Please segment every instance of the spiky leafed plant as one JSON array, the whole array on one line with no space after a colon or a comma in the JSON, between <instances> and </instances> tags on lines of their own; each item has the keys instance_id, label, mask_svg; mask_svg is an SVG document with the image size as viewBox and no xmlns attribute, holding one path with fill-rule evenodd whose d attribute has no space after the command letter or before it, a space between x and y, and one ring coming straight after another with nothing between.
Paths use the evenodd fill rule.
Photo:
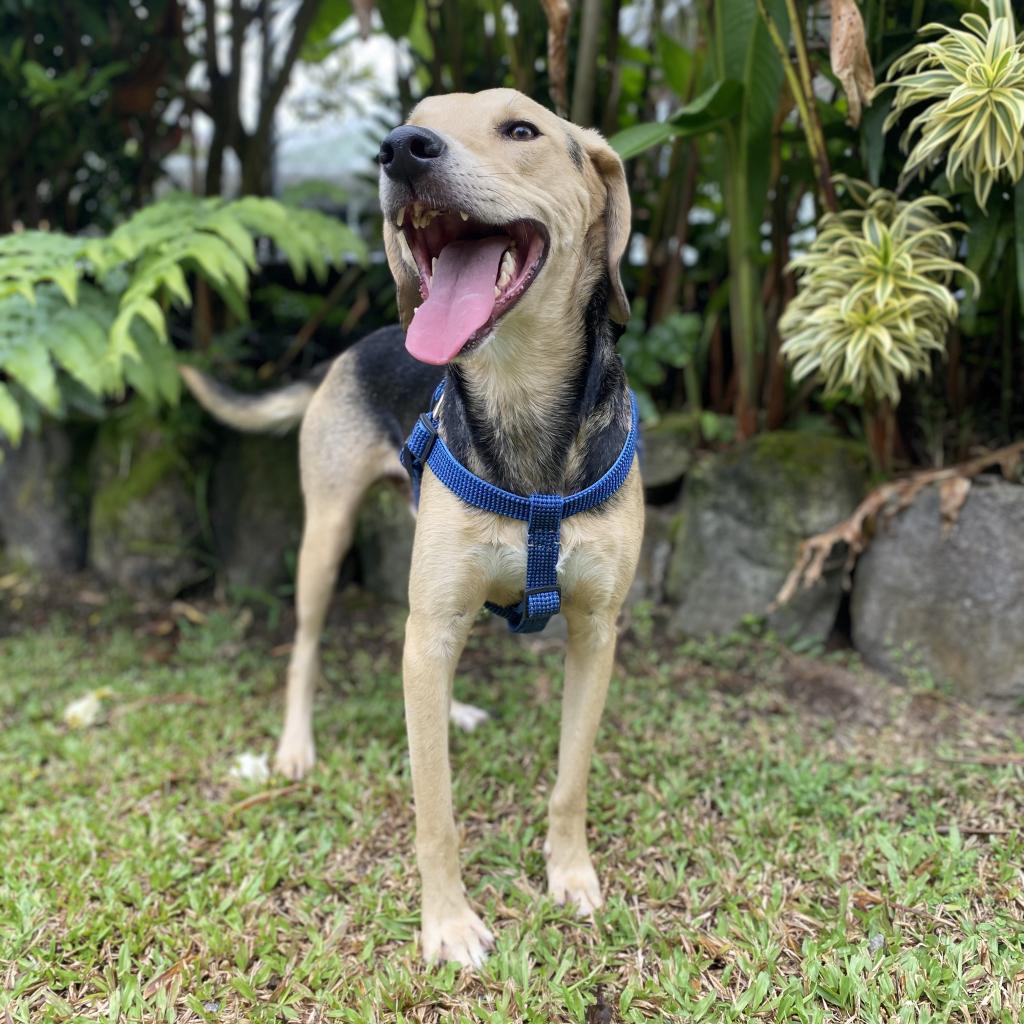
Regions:
<instances>
[{"instance_id":1,"label":"spiky leafed plant","mask_svg":"<svg viewBox=\"0 0 1024 1024\"><path fill-rule=\"evenodd\" d=\"M909 108L927 104L911 121L900 142L905 152L916 134L920 136L907 158L903 177L908 177L945 158L947 179L952 186L960 172L972 186L978 203L984 209L995 182L1004 176L1013 184L1024 174L1024 33L1017 35L1010 0L987 0L988 19L972 12L962 17L962 31L937 24L926 25L921 31L942 33L936 40L918 45L891 65L887 87L895 90L895 100L883 128L887 132Z\"/></svg>"},{"instance_id":2,"label":"spiky leafed plant","mask_svg":"<svg viewBox=\"0 0 1024 1024\"><path fill-rule=\"evenodd\" d=\"M894 192L839 178L858 208L824 216L810 250L794 259L789 266L799 274L797 294L780 320L783 354L794 363L793 374L797 380L819 373L829 393L848 391L865 402L899 401L901 383L929 373L932 353L944 351L947 328L957 318L958 306L949 286L955 273L975 277L955 260L954 225L941 222L933 210L950 207L941 197L925 196L909 202L899 200Z\"/></svg>"}]
</instances>

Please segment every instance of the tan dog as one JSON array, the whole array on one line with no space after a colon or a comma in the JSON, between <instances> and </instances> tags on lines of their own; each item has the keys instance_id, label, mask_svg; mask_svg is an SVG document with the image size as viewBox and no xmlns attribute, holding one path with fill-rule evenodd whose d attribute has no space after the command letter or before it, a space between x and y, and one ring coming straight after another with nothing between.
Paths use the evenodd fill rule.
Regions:
<instances>
[{"instance_id":1,"label":"tan dog","mask_svg":"<svg viewBox=\"0 0 1024 1024\"><path fill-rule=\"evenodd\" d=\"M381 195L387 251L405 321L425 295L408 327L407 348L419 359L452 364L438 415L441 435L464 465L489 481L518 494L575 492L597 480L620 452L629 423L628 392L608 318L623 322L629 313L618 270L630 229L629 203L621 161L597 133L572 126L513 90L427 98L381 146ZM465 506L428 471L424 478L414 545L403 673L416 813L418 863L423 884L422 945L424 956L479 965L493 939L466 899L460 875L447 737L448 711L456 665L475 617L485 600L507 605L522 595L526 565L525 524ZM569 635L557 780L551 795L546 852L550 894L588 914L603 902L585 837L586 789L592 750L612 670L617 617L634 574L641 543L643 512L640 478L635 465L625 485L607 505L562 522L559 579ZM495 285L490 305L479 296L489 277Z\"/></svg>"},{"instance_id":2,"label":"tan dog","mask_svg":"<svg viewBox=\"0 0 1024 1024\"><path fill-rule=\"evenodd\" d=\"M428 98L381 145L381 198L385 219L385 244L408 334L385 328L349 349L331 365L322 384L300 383L262 397L240 396L192 369L181 370L196 398L218 418L244 431L284 430L301 420L300 451L306 520L298 568L296 639L289 668L285 724L277 754L277 768L297 779L313 765L312 705L321 630L340 559L350 543L358 501L374 479L401 474L396 452L448 363L446 391L437 411L441 436L464 466L492 483L517 494L577 492L601 477L622 449L630 418L628 390L613 344L629 310L618 272L629 234L630 208L621 161L597 133L573 126L512 89ZM460 876L448 752L448 719L470 728L483 713L451 700L455 668L473 622L486 599L508 605L523 595L526 524L469 508L427 471L424 477L413 555L404 664L404 683L417 823L417 852L423 887L422 950L425 957L479 965L493 937L466 901ZM586 780L613 663L617 616L636 568L643 523L642 487L636 465L619 491L597 509L562 520L558 578L569 635L557 780L551 796L546 854L550 894L588 914L601 904L601 890L586 846Z\"/></svg>"}]
</instances>

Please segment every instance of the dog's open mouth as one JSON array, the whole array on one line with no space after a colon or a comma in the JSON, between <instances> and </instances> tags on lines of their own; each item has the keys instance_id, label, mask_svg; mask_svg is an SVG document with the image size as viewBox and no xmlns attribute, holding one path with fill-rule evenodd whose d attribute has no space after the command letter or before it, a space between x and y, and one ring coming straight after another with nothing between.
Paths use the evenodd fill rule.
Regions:
<instances>
[{"instance_id":1,"label":"dog's open mouth","mask_svg":"<svg viewBox=\"0 0 1024 1024\"><path fill-rule=\"evenodd\" d=\"M435 210L414 202L400 211L395 221L402 230L418 266L422 304L417 308L407 333L406 348L417 360L436 365L446 364L461 352L481 340L528 289L542 267L547 254L548 236L541 223L525 219L501 225L485 224L464 213Z\"/></svg>"}]
</instances>

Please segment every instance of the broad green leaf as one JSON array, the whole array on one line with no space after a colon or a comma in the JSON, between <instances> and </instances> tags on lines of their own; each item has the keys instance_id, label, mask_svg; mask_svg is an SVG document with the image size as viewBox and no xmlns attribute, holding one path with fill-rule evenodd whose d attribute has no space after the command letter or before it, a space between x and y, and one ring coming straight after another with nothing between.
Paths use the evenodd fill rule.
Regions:
<instances>
[{"instance_id":1,"label":"broad green leaf","mask_svg":"<svg viewBox=\"0 0 1024 1024\"><path fill-rule=\"evenodd\" d=\"M668 122L657 122L634 125L619 132L609 138L608 142L624 161L674 137L677 133L675 126Z\"/></svg>"},{"instance_id":2,"label":"broad green leaf","mask_svg":"<svg viewBox=\"0 0 1024 1024\"><path fill-rule=\"evenodd\" d=\"M725 79L716 82L709 88L670 116L669 121L679 130L680 134L695 135L711 130L724 120L736 117L743 107L744 87L740 82L732 79Z\"/></svg>"},{"instance_id":3,"label":"broad green leaf","mask_svg":"<svg viewBox=\"0 0 1024 1024\"><path fill-rule=\"evenodd\" d=\"M689 92L693 74L694 58L690 51L662 31L658 35L657 46L660 66L666 81L680 99L685 98Z\"/></svg>"},{"instance_id":4,"label":"broad green leaf","mask_svg":"<svg viewBox=\"0 0 1024 1024\"><path fill-rule=\"evenodd\" d=\"M304 40L300 56L303 61L309 63L320 62L331 53L330 38L335 31L352 13L352 6L350 0L321 0L316 15Z\"/></svg>"},{"instance_id":5,"label":"broad green leaf","mask_svg":"<svg viewBox=\"0 0 1024 1024\"><path fill-rule=\"evenodd\" d=\"M378 0L377 8L380 13L386 32L394 39L399 39L407 35L412 24L417 5L415 0Z\"/></svg>"},{"instance_id":6,"label":"broad green leaf","mask_svg":"<svg viewBox=\"0 0 1024 1024\"><path fill-rule=\"evenodd\" d=\"M11 443L16 446L20 443L23 427L23 420L20 408L8 388L0 381L0 433L5 434Z\"/></svg>"},{"instance_id":7,"label":"broad green leaf","mask_svg":"<svg viewBox=\"0 0 1024 1024\"><path fill-rule=\"evenodd\" d=\"M7 352L3 365L4 371L24 388L26 392L48 411L56 412L60 405L60 396L56 375L47 350L44 346L32 344L22 344Z\"/></svg>"},{"instance_id":8,"label":"broad green leaf","mask_svg":"<svg viewBox=\"0 0 1024 1024\"><path fill-rule=\"evenodd\" d=\"M738 115L742 102L742 88L737 82L727 80L717 82L695 99L672 114L667 121L639 124L623 130L610 138L609 142L623 160L628 159L671 138L695 136L712 130L725 120Z\"/></svg>"}]
</instances>

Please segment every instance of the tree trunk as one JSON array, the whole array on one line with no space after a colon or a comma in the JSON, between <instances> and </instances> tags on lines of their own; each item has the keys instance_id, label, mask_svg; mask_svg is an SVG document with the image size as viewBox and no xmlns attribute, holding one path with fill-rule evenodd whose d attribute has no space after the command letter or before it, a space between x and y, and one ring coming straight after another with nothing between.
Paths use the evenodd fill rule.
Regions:
<instances>
[{"instance_id":1,"label":"tree trunk","mask_svg":"<svg viewBox=\"0 0 1024 1024\"><path fill-rule=\"evenodd\" d=\"M588 126L593 123L594 98L596 89L597 61L602 9L601 0L583 0L582 4L580 33L573 87L573 93L571 109L571 120L579 125Z\"/></svg>"}]
</instances>

